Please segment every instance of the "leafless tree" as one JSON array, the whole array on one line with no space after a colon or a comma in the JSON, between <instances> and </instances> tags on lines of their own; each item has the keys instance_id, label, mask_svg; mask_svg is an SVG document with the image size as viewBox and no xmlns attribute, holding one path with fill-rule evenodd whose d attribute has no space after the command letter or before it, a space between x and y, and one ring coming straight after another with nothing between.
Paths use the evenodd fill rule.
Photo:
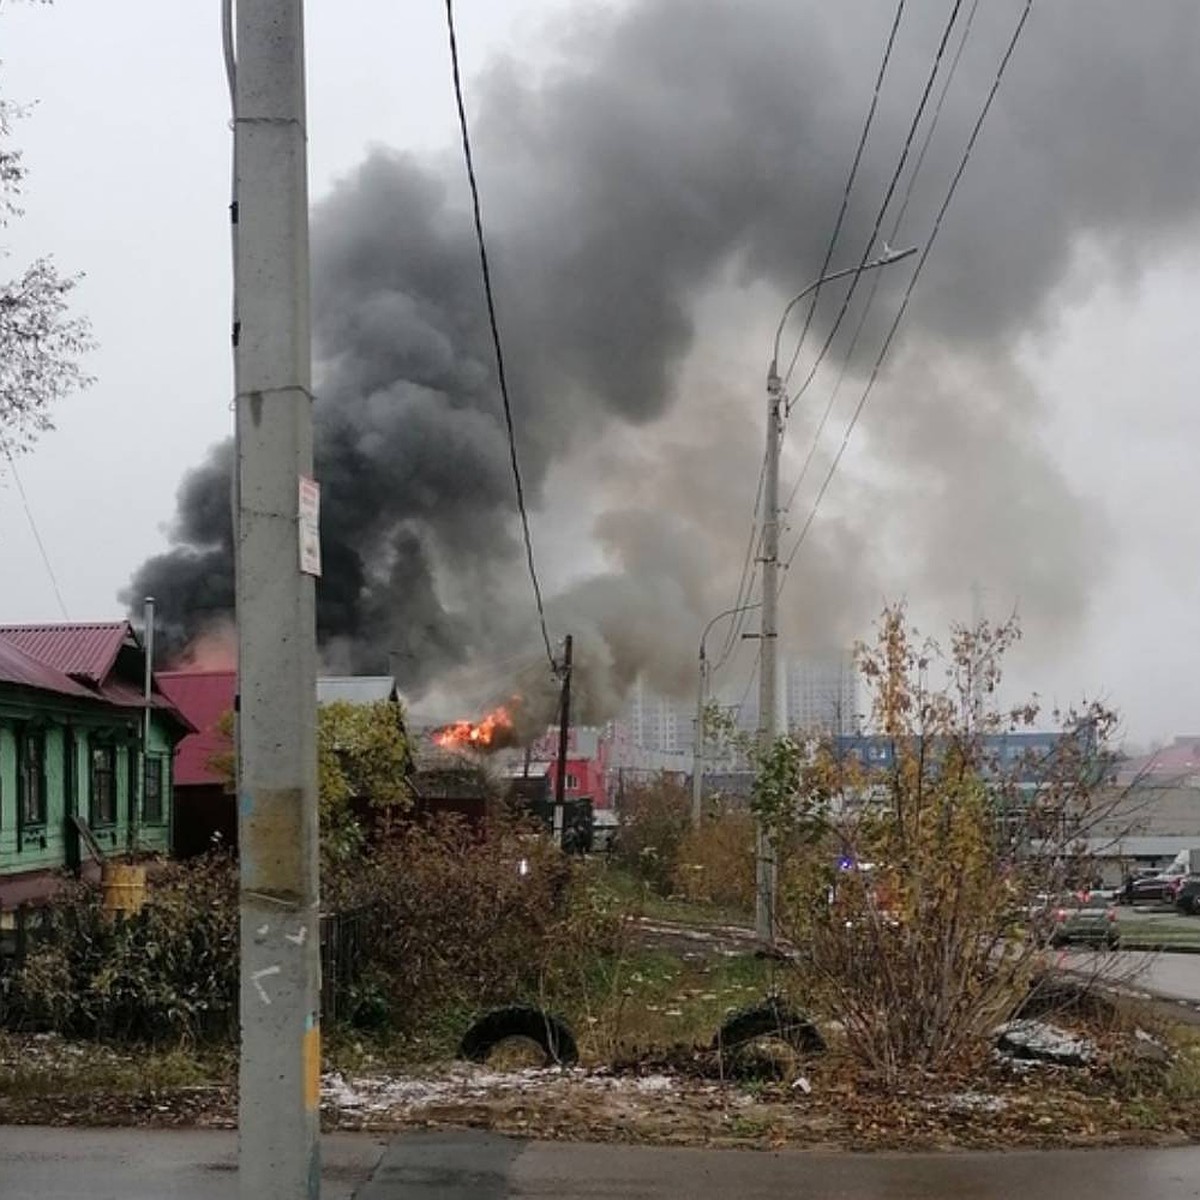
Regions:
<instances>
[{"instance_id":1,"label":"leafless tree","mask_svg":"<svg viewBox=\"0 0 1200 1200\"><path fill-rule=\"evenodd\" d=\"M11 250L0 241L0 451L8 456L29 448L38 435L53 427L53 409L59 400L93 382L80 366L80 360L94 344L88 319L70 314L68 298L81 276L62 274L50 254L10 271ZM13 127L28 111L12 101L0 99L0 231L22 215L21 193L27 170L20 150L12 142Z\"/></svg>"}]
</instances>

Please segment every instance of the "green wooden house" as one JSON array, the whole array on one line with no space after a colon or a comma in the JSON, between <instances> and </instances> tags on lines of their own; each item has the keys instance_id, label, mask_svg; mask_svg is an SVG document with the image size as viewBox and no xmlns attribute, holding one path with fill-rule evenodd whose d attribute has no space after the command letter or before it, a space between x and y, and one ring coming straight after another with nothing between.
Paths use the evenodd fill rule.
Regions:
<instances>
[{"instance_id":1,"label":"green wooden house","mask_svg":"<svg viewBox=\"0 0 1200 1200\"><path fill-rule=\"evenodd\" d=\"M175 746L193 728L155 686L151 693L149 745L144 747L144 652L128 621L104 624L0 627L0 916L24 903L39 903L52 894L65 869L77 873L98 870L101 858L168 852L172 814L172 765Z\"/></svg>"}]
</instances>

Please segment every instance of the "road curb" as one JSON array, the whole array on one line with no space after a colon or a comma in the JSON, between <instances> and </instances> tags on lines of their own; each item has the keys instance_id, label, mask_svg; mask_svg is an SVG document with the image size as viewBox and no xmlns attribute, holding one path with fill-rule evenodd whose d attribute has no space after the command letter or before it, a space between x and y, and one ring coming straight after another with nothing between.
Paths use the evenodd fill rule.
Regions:
<instances>
[{"instance_id":1,"label":"road curb","mask_svg":"<svg viewBox=\"0 0 1200 1200\"><path fill-rule=\"evenodd\" d=\"M1123 937L1117 949L1121 951L1129 951L1196 955L1200 954L1200 944L1174 944L1142 940L1130 941Z\"/></svg>"}]
</instances>

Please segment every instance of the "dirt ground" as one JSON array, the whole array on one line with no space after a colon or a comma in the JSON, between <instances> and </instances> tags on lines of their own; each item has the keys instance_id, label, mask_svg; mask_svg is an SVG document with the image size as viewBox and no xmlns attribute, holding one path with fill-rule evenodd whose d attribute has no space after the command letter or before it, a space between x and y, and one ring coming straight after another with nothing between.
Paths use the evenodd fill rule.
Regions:
<instances>
[{"instance_id":1,"label":"dirt ground","mask_svg":"<svg viewBox=\"0 0 1200 1200\"><path fill-rule=\"evenodd\" d=\"M1173 1096L1169 1077L1189 1080L1192 1049L1171 1050L1172 1062L1122 1060L1110 1044L1083 1068L993 1060L963 1079L920 1080L888 1095L834 1054L789 1065L787 1079L770 1082L708 1078L709 1063L690 1062L683 1051L627 1072L524 1068L504 1071L460 1064L425 1072L367 1071L353 1074L328 1071L323 1080L323 1117L326 1128L386 1132L417 1128L468 1127L546 1139L770 1148L923 1149L1175 1144L1200 1139L1198 1105ZM56 1039L7 1038L0 1059L0 1122L17 1124L233 1127L236 1123L236 1092L229 1083L106 1088L104 1070L92 1062L80 1075L81 1053Z\"/></svg>"}]
</instances>

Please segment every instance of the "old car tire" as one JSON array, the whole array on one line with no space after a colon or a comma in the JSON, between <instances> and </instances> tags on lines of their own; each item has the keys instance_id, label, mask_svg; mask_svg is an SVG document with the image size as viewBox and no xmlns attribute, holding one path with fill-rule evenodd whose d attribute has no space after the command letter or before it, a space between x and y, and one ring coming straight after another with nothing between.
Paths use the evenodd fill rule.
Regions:
<instances>
[{"instance_id":1,"label":"old car tire","mask_svg":"<svg viewBox=\"0 0 1200 1200\"><path fill-rule=\"evenodd\" d=\"M724 1022L714 1038L714 1049L720 1052L730 1052L762 1038L778 1038L802 1053L819 1053L825 1050L825 1042L815 1025L804 1015L790 1008L780 999L773 997L766 1001L732 1014Z\"/></svg>"},{"instance_id":2,"label":"old car tire","mask_svg":"<svg viewBox=\"0 0 1200 1200\"><path fill-rule=\"evenodd\" d=\"M512 1038L522 1038L533 1042L543 1051L547 1065L574 1065L579 1058L575 1039L569 1027L559 1018L539 1008L529 1005L511 1005L490 1011L474 1021L464 1035L459 1047L459 1058L469 1061L483 1063L500 1043Z\"/></svg>"}]
</instances>

